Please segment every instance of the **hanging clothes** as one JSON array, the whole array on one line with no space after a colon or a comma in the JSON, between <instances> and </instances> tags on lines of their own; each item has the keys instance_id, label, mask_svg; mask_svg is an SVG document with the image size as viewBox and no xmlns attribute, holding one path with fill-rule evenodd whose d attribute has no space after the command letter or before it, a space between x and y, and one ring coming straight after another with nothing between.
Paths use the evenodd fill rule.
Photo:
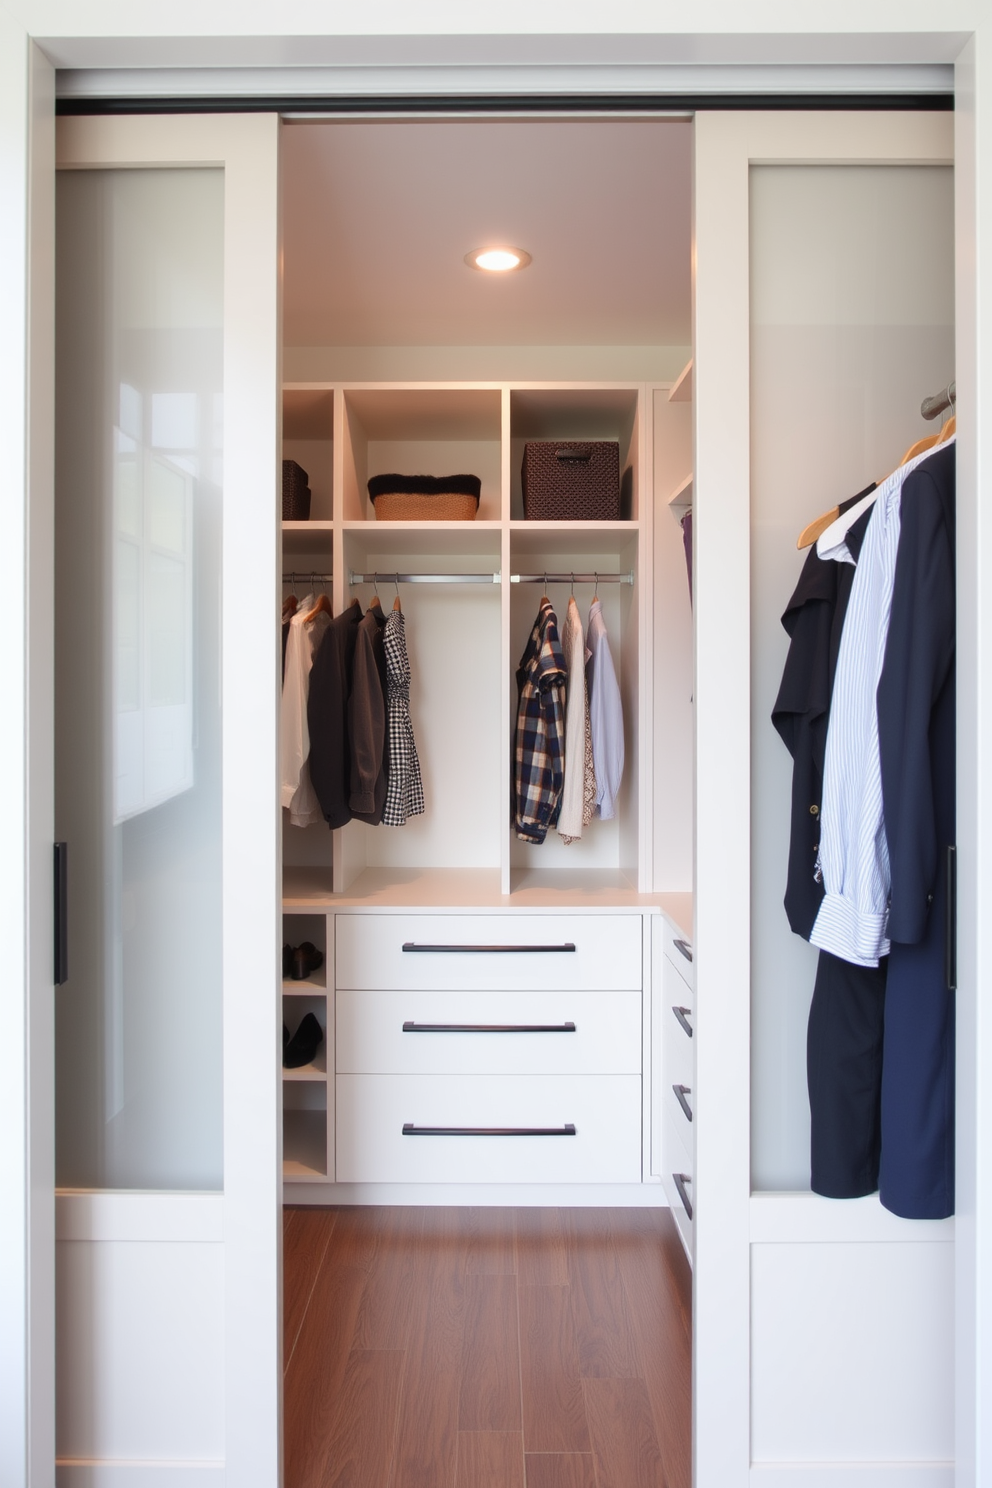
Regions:
<instances>
[{"instance_id":1,"label":"hanging clothes","mask_svg":"<svg viewBox=\"0 0 992 1488\"><path fill-rule=\"evenodd\" d=\"M565 697L565 740L563 784L557 831L566 844L581 838L583 828L591 819L591 810L595 803L595 781L585 673L587 657L580 614L574 597L570 597L561 636L562 651L566 672ZM587 799L590 803L590 815L585 815Z\"/></svg>"},{"instance_id":2,"label":"hanging clothes","mask_svg":"<svg viewBox=\"0 0 992 1488\"><path fill-rule=\"evenodd\" d=\"M349 805L353 818L376 826L382 822L387 790L388 755L388 735L386 725L386 664L383 640L386 618L378 602L374 601L360 621L357 630L351 688L348 699L348 723L351 765Z\"/></svg>"},{"instance_id":3,"label":"hanging clothes","mask_svg":"<svg viewBox=\"0 0 992 1488\"><path fill-rule=\"evenodd\" d=\"M901 1217L939 1219L954 1212L955 995L946 983L947 857L955 838L956 797L955 582L955 447L950 440L931 453L903 487L902 526L893 585L890 626L877 699L882 795L891 869L888 928L891 941L886 996L881 1101L882 1141L879 1187L881 1204Z\"/></svg>"},{"instance_id":4,"label":"hanging clothes","mask_svg":"<svg viewBox=\"0 0 992 1488\"><path fill-rule=\"evenodd\" d=\"M587 634L589 654L586 670L589 700L593 760L596 784L596 814L602 819L613 819L616 815L616 799L623 775L625 756L622 702L600 600L595 597L590 606Z\"/></svg>"},{"instance_id":5,"label":"hanging clothes","mask_svg":"<svg viewBox=\"0 0 992 1488\"><path fill-rule=\"evenodd\" d=\"M684 552L687 570L690 606L692 606L693 547L693 515L691 507L683 516L680 524L683 536Z\"/></svg>"},{"instance_id":6,"label":"hanging clothes","mask_svg":"<svg viewBox=\"0 0 992 1488\"><path fill-rule=\"evenodd\" d=\"M945 984L947 847L953 840L955 815L954 668L954 447L952 441L922 454L883 483L875 502L846 534L827 531L818 543L844 569L856 562L838 655L825 749L819 857L826 888L810 937L815 941L831 891L848 902L825 923L838 948L821 950L809 1022L807 1057L811 1112L811 1174L813 1191L832 1197L857 1197L878 1189L882 1205L904 1218L943 1218L953 1213L954 997ZM787 744L790 720L796 766L814 752L817 716L801 716L785 681L797 681L802 658L791 649L774 721ZM796 893L789 921L801 934L816 895ZM836 634L836 612L830 625L808 623L819 638L821 693L823 636ZM803 842L794 774L792 849ZM816 783L807 758L804 778ZM859 554L859 529L868 520Z\"/></svg>"},{"instance_id":7,"label":"hanging clothes","mask_svg":"<svg viewBox=\"0 0 992 1488\"><path fill-rule=\"evenodd\" d=\"M307 715L310 677L313 659L330 621L330 616L322 610L309 623L305 618L314 602L312 594L304 600L290 620L286 651L287 662L282 695L280 726L281 777L281 801L290 813L291 825L304 827L322 820L320 806L312 786L308 764L310 741Z\"/></svg>"},{"instance_id":8,"label":"hanging clothes","mask_svg":"<svg viewBox=\"0 0 992 1488\"><path fill-rule=\"evenodd\" d=\"M298 604L296 596L291 596L283 603L282 612L282 634L281 638L282 652L282 677L285 681L286 659L286 654L290 630L290 623L293 615L297 612Z\"/></svg>"},{"instance_id":9,"label":"hanging clothes","mask_svg":"<svg viewBox=\"0 0 992 1488\"><path fill-rule=\"evenodd\" d=\"M880 956L889 953L888 910L890 863L883 813L876 696L885 654L900 533L902 492L920 465L937 457L928 451L891 474L877 492L856 570L841 639L826 742L819 861L825 892L810 938L813 943L857 965L877 965ZM847 547L842 543L832 550L842 562Z\"/></svg>"},{"instance_id":10,"label":"hanging clothes","mask_svg":"<svg viewBox=\"0 0 992 1488\"><path fill-rule=\"evenodd\" d=\"M517 672L518 708L514 761L515 827L518 838L537 845L544 842L548 829L557 823L563 782L565 669L555 613L548 599L544 597Z\"/></svg>"},{"instance_id":11,"label":"hanging clothes","mask_svg":"<svg viewBox=\"0 0 992 1488\"><path fill-rule=\"evenodd\" d=\"M411 670L407 648L404 613L393 608L386 621L383 637L386 670L386 702L389 749L389 770L385 802L382 820L385 825L403 826L409 818L423 813L425 809L422 780L410 709Z\"/></svg>"},{"instance_id":12,"label":"hanging clothes","mask_svg":"<svg viewBox=\"0 0 992 1488\"><path fill-rule=\"evenodd\" d=\"M356 602L331 620L314 658L310 676L307 712L310 746L309 767L311 780L327 825L331 830L345 825L352 817L350 806L351 752L348 719L348 700L351 692L357 634L363 616Z\"/></svg>"},{"instance_id":13,"label":"hanging clothes","mask_svg":"<svg viewBox=\"0 0 992 1488\"><path fill-rule=\"evenodd\" d=\"M780 621L791 641L771 720L793 759L790 842L785 907L792 931L808 941L824 894L822 876L815 873L819 847L824 757L829 712L840 640L854 576L854 566L822 559L814 544L809 550L796 588ZM871 514L865 510L847 535L848 547L856 563Z\"/></svg>"}]
</instances>

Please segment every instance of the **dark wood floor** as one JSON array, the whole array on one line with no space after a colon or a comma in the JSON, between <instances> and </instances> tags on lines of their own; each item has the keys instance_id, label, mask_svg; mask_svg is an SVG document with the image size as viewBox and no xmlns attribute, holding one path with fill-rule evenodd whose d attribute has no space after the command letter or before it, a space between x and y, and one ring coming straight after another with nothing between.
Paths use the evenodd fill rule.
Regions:
<instances>
[{"instance_id":1,"label":"dark wood floor","mask_svg":"<svg viewBox=\"0 0 992 1488\"><path fill-rule=\"evenodd\" d=\"M668 1210L428 1208L287 1209L285 1219L285 1439L287 1488L688 1488L690 1484L690 1272Z\"/></svg>"}]
</instances>

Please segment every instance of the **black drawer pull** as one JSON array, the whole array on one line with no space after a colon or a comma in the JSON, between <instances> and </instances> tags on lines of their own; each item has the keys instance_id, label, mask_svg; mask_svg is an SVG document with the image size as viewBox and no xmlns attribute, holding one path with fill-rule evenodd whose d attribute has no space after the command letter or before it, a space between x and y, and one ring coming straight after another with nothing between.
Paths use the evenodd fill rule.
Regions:
<instances>
[{"instance_id":1,"label":"black drawer pull","mask_svg":"<svg viewBox=\"0 0 992 1488\"><path fill-rule=\"evenodd\" d=\"M691 1009L681 1006L673 1006L672 1010L678 1022L688 1036L693 1038L693 1030L687 1015L691 1014Z\"/></svg>"},{"instance_id":2,"label":"black drawer pull","mask_svg":"<svg viewBox=\"0 0 992 1488\"><path fill-rule=\"evenodd\" d=\"M464 1024L423 1024L408 1020L402 1024L402 1032L408 1033L576 1033L576 1024L571 1020L559 1025Z\"/></svg>"},{"instance_id":3,"label":"black drawer pull","mask_svg":"<svg viewBox=\"0 0 992 1488\"><path fill-rule=\"evenodd\" d=\"M491 945L475 944L424 944L408 942L402 944L402 952L407 953L478 953L482 954L501 953L574 953L576 949L575 943L549 944L495 944Z\"/></svg>"},{"instance_id":4,"label":"black drawer pull","mask_svg":"<svg viewBox=\"0 0 992 1488\"><path fill-rule=\"evenodd\" d=\"M688 1218L691 1221L693 1217L693 1211L692 1204L686 1191L686 1185L691 1184L691 1180L690 1176L682 1173L673 1173L672 1177Z\"/></svg>"},{"instance_id":5,"label":"black drawer pull","mask_svg":"<svg viewBox=\"0 0 992 1488\"><path fill-rule=\"evenodd\" d=\"M674 945L685 959L691 963L693 962L693 956L691 946L685 939L678 938L673 941Z\"/></svg>"},{"instance_id":6,"label":"black drawer pull","mask_svg":"<svg viewBox=\"0 0 992 1488\"><path fill-rule=\"evenodd\" d=\"M675 1084L671 1087L687 1119L691 1122L693 1118L693 1114L690 1106L686 1098L687 1094L691 1094L691 1088L680 1084Z\"/></svg>"},{"instance_id":7,"label":"black drawer pull","mask_svg":"<svg viewBox=\"0 0 992 1488\"><path fill-rule=\"evenodd\" d=\"M548 1128L526 1127L434 1127L418 1126L412 1123L404 1123L402 1130L403 1136L478 1136L493 1137L548 1136L555 1137L562 1136L575 1137L577 1127L572 1123L566 1123L563 1127Z\"/></svg>"}]
</instances>

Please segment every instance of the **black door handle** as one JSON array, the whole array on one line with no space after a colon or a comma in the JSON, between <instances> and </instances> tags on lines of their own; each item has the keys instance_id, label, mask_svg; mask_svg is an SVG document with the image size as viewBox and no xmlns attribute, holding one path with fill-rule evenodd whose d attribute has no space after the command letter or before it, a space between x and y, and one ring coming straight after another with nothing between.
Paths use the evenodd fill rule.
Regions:
<instances>
[{"instance_id":1,"label":"black door handle","mask_svg":"<svg viewBox=\"0 0 992 1488\"><path fill-rule=\"evenodd\" d=\"M434 1127L418 1126L412 1123L404 1123L401 1131L404 1136L527 1136L576 1136L576 1128L574 1124L568 1123L561 1127L551 1128L524 1127Z\"/></svg>"},{"instance_id":2,"label":"black door handle","mask_svg":"<svg viewBox=\"0 0 992 1488\"><path fill-rule=\"evenodd\" d=\"M691 1184L691 1179L688 1175L681 1173L673 1173L672 1177L680 1198L683 1204L688 1219L692 1221L693 1215L693 1210L691 1202L686 1191L686 1185Z\"/></svg>"},{"instance_id":3,"label":"black door handle","mask_svg":"<svg viewBox=\"0 0 992 1488\"><path fill-rule=\"evenodd\" d=\"M68 979L68 875L67 862L68 846L66 842L56 842L54 846L53 864L54 932L54 985L63 985Z\"/></svg>"},{"instance_id":4,"label":"black door handle","mask_svg":"<svg viewBox=\"0 0 992 1488\"><path fill-rule=\"evenodd\" d=\"M403 953L463 953L478 954L501 953L575 953L576 947L574 943L551 944L426 944L407 942L402 945Z\"/></svg>"},{"instance_id":5,"label":"black door handle","mask_svg":"<svg viewBox=\"0 0 992 1488\"><path fill-rule=\"evenodd\" d=\"M681 1084L674 1084L672 1088L683 1112L688 1120L692 1123L693 1117L692 1110L686 1098L691 1092L691 1088L685 1086Z\"/></svg>"},{"instance_id":6,"label":"black door handle","mask_svg":"<svg viewBox=\"0 0 992 1488\"><path fill-rule=\"evenodd\" d=\"M402 1024L402 1031L406 1033L573 1033L577 1030L575 1023L571 1021L558 1025L460 1024L421 1024L407 1020Z\"/></svg>"}]
</instances>

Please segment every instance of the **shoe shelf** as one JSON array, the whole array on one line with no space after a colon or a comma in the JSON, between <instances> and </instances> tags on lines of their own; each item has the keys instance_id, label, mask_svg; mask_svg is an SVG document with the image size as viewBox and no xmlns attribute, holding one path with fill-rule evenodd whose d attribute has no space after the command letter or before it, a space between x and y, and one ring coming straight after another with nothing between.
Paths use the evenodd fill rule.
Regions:
<instances>
[{"instance_id":1,"label":"shoe shelf","mask_svg":"<svg viewBox=\"0 0 992 1488\"><path fill-rule=\"evenodd\" d=\"M282 1019L292 1038L308 1013L318 1020L324 1035L310 1063L294 1068L282 1067L283 1099L283 1178L290 1182L326 1182L333 1176L328 1164L328 1155L333 1152L332 1118L333 1102L328 1093L328 1063L329 1027L333 1016L329 1008L327 982L328 929L326 914L305 913L283 913L283 943L294 949L309 941L322 955L321 965L301 979L284 976L280 984Z\"/></svg>"},{"instance_id":2,"label":"shoe shelf","mask_svg":"<svg viewBox=\"0 0 992 1488\"><path fill-rule=\"evenodd\" d=\"M312 1081L327 1082L326 1051L326 1038L311 1063L305 1066L291 1069L283 1068L282 1075L284 1082Z\"/></svg>"}]
</instances>

